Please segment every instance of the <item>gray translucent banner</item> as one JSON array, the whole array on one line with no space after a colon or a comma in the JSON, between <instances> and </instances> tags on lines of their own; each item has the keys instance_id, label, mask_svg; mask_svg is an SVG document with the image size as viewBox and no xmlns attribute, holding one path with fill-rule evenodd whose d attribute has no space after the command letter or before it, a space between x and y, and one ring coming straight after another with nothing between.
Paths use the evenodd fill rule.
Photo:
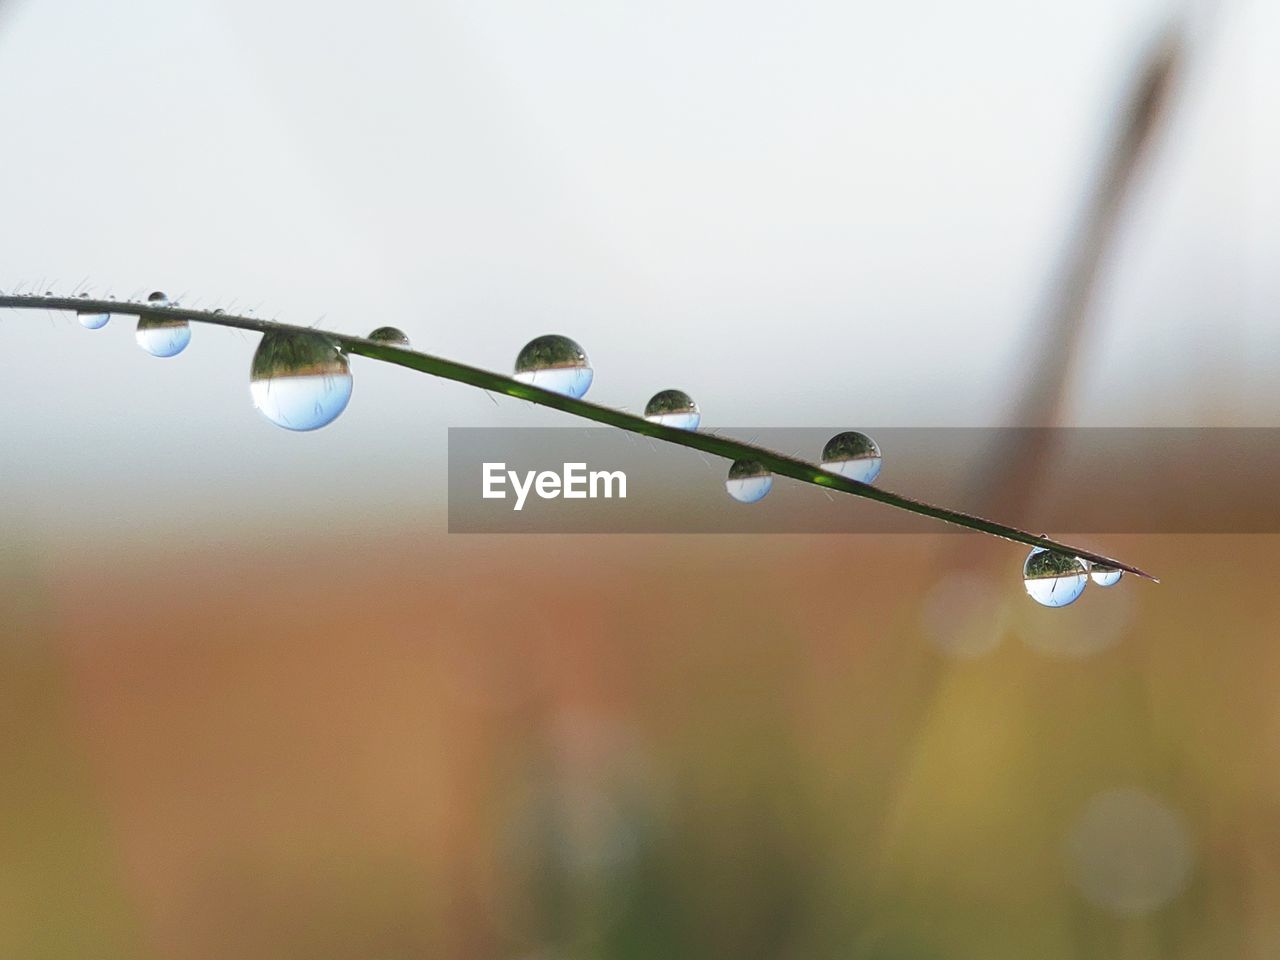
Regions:
<instances>
[{"instance_id":1,"label":"gray translucent banner","mask_svg":"<svg viewBox=\"0 0 1280 960\"><path fill-rule=\"evenodd\" d=\"M1280 428L1184 428L988 429L889 428L865 430L881 445L885 463L876 486L1049 535L1076 533L1279 533ZM749 533L934 533L954 528L876 503L776 476L770 493L756 504L738 503L725 492L727 461L618 430L599 428L450 428L449 433L449 531L483 533ZM824 444L839 428L725 428L717 432L816 462ZM1011 486L1007 465L1025 461L1041 464L1033 491ZM625 474L625 498L618 475Z\"/></svg>"}]
</instances>

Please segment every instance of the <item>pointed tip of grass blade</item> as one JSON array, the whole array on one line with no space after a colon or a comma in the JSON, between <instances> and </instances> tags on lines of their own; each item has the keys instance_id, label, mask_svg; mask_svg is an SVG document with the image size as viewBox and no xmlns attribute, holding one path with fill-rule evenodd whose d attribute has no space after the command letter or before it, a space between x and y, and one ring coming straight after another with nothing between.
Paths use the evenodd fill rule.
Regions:
<instances>
[{"instance_id":1,"label":"pointed tip of grass blade","mask_svg":"<svg viewBox=\"0 0 1280 960\"><path fill-rule=\"evenodd\" d=\"M1116 568L1132 574L1142 579L1158 584L1162 582L1160 578L1153 575L1139 568L1128 565L1120 564L1110 564Z\"/></svg>"},{"instance_id":2,"label":"pointed tip of grass blade","mask_svg":"<svg viewBox=\"0 0 1280 960\"><path fill-rule=\"evenodd\" d=\"M1101 566L1111 567L1157 584L1161 582L1160 578L1138 567L1118 561L1114 559L1086 552L1077 552L1075 555L1096 565Z\"/></svg>"}]
</instances>

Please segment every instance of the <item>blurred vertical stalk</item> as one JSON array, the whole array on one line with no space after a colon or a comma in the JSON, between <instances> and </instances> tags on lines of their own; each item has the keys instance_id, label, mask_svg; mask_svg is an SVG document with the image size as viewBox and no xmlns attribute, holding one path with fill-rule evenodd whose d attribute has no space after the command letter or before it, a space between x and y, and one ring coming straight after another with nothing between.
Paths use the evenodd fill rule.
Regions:
<instances>
[{"instance_id":1,"label":"blurred vertical stalk","mask_svg":"<svg viewBox=\"0 0 1280 960\"><path fill-rule=\"evenodd\" d=\"M1096 172L1067 241L1059 268L1051 279L1041 318L1030 330L1030 342L1038 347L1038 355L1023 368L1030 372L1009 413L1010 426L1059 427L1092 313L1092 309L1103 264L1116 242L1121 215L1170 108L1173 91L1184 66L1186 43L1181 23L1167 29L1151 46L1123 99L1110 148ZM988 465L974 480L973 502L981 512L997 508L1017 517L1033 497L1051 451L1052 437L1049 431L1034 431L1028 438L1011 435L984 463Z\"/></svg>"},{"instance_id":2,"label":"blurred vertical stalk","mask_svg":"<svg viewBox=\"0 0 1280 960\"><path fill-rule=\"evenodd\" d=\"M1102 157L1084 191L1082 201L1035 320L1028 333L1033 348L1028 351L1027 380L1016 390L1008 418L1016 426L1052 427L1060 424L1091 317L1099 279L1116 241L1121 219L1147 160L1171 111L1174 95L1187 60L1186 26L1180 20L1161 33L1148 47L1122 96ZM913 771L940 708L939 695L950 665L935 651L929 653L920 623L913 620L910 636L921 656L912 714L902 726L902 735L888 759L887 798L880 831L882 864L891 855L897 819L912 790ZM1051 430L1012 432L982 460L983 466L974 477L967 506L1017 517L1034 505L1035 496L1053 453ZM984 559L974 552L968 536L947 537L934 565L933 586L939 587L958 569L971 578L982 578ZM972 610L958 611L953 627L960 638L1002 630L1007 591L997 590ZM989 651L1001 638L980 650L957 650L962 657ZM1006 584L1013 571L1001 570L998 582Z\"/></svg>"}]
</instances>

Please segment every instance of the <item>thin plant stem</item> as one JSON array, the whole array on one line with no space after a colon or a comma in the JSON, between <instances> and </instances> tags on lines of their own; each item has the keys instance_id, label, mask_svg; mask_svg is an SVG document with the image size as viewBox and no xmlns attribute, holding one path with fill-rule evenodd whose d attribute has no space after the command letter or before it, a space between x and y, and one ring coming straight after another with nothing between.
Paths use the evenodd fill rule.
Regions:
<instances>
[{"instance_id":1,"label":"thin plant stem","mask_svg":"<svg viewBox=\"0 0 1280 960\"><path fill-rule=\"evenodd\" d=\"M160 314L168 318L261 332L285 332L326 338L347 353L368 357L555 409L585 419L731 460L755 460L777 475L886 504L891 507L1027 545L1075 556L1092 563L1117 568L1145 579L1156 580L1154 576L1130 564L992 520L920 501L823 470L820 466L756 445L717 435L684 430L654 423L633 414L563 395L495 373L455 361L354 336L256 318L175 307L157 307L138 302L33 295L29 296L0 296L0 308L46 309L139 316Z\"/></svg>"}]
</instances>

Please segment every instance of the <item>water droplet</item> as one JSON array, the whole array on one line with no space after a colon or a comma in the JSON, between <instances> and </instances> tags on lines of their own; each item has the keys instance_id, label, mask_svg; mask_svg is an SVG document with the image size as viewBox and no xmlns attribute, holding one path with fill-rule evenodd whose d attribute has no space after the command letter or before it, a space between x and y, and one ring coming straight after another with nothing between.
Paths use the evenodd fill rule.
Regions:
<instances>
[{"instance_id":1,"label":"water droplet","mask_svg":"<svg viewBox=\"0 0 1280 960\"><path fill-rule=\"evenodd\" d=\"M169 300L165 293L158 291L154 291L147 296L147 302L156 306L170 306Z\"/></svg>"},{"instance_id":2,"label":"water droplet","mask_svg":"<svg viewBox=\"0 0 1280 960\"><path fill-rule=\"evenodd\" d=\"M374 330L368 335L367 339L399 347L407 348L411 345L409 339L405 333L396 327L384 326Z\"/></svg>"},{"instance_id":3,"label":"water droplet","mask_svg":"<svg viewBox=\"0 0 1280 960\"><path fill-rule=\"evenodd\" d=\"M347 359L331 341L322 336L295 332L267 332L263 336L251 363L251 392L256 408L272 422L287 429L299 431L314 430L329 424L347 407L352 391L352 380Z\"/></svg>"},{"instance_id":4,"label":"water droplet","mask_svg":"<svg viewBox=\"0 0 1280 960\"><path fill-rule=\"evenodd\" d=\"M1060 607L1068 605L1080 597L1088 581L1088 573L1083 562L1075 557L1037 547L1032 550L1024 564L1024 579L1026 591L1036 602L1049 607Z\"/></svg>"},{"instance_id":5,"label":"water droplet","mask_svg":"<svg viewBox=\"0 0 1280 960\"><path fill-rule=\"evenodd\" d=\"M520 352L515 363L515 380L574 398L580 398L586 394L592 382L593 372L584 350L571 339L558 335L546 335L533 339Z\"/></svg>"},{"instance_id":6,"label":"water droplet","mask_svg":"<svg viewBox=\"0 0 1280 960\"><path fill-rule=\"evenodd\" d=\"M1095 564L1090 567L1090 577L1095 584L1104 587L1115 586L1121 579L1124 572L1120 569L1104 565Z\"/></svg>"},{"instance_id":7,"label":"water droplet","mask_svg":"<svg viewBox=\"0 0 1280 960\"><path fill-rule=\"evenodd\" d=\"M191 333L189 324L186 320L154 315L145 315L139 318L135 336L138 343L144 350L156 357L172 357L181 352L190 343Z\"/></svg>"},{"instance_id":8,"label":"water droplet","mask_svg":"<svg viewBox=\"0 0 1280 960\"><path fill-rule=\"evenodd\" d=\"M695 401L687 394L680 390L668 389L655 394L647 403L644 413L645 419L651 422L679 429L696 430L700 423L700 411Z\"/></svg>"},{"instance_id":9,"label":"water droplet","mask_svg":"<svg viewBox=\"0 0 1280 960\"><path fill-rule=\"evenodd\" d=\"M857 431L846 431L833 436L824 447L822 454L822 469L862 483L872 483L881 471L883 461L881 450L871 437Z\"/></svg>"},{"instance_id":10,"label":"water droplet","mask_svg":"<svg viewBox=\"0 0 1280 960\"><path fill-rule=\"evenodd\" d=\"M759 461L749 460L736 460L731 464L726 481L726 488L730 496L741 503L755 503L764 498L771 491L773 480L772 475Z\"/></svg>"},{"instance_id":11,"label":"water droplet","mask_svg":"<svg viewBox=\"0 0 1280 960\"><path fill-rule=\"evenodd\" d=\"M111 314L106 312L92 311L77 311L77 317L81 325L87 329L93 330L102 328L108 323L111 318Z\"/></svg>"}]
</instances>

